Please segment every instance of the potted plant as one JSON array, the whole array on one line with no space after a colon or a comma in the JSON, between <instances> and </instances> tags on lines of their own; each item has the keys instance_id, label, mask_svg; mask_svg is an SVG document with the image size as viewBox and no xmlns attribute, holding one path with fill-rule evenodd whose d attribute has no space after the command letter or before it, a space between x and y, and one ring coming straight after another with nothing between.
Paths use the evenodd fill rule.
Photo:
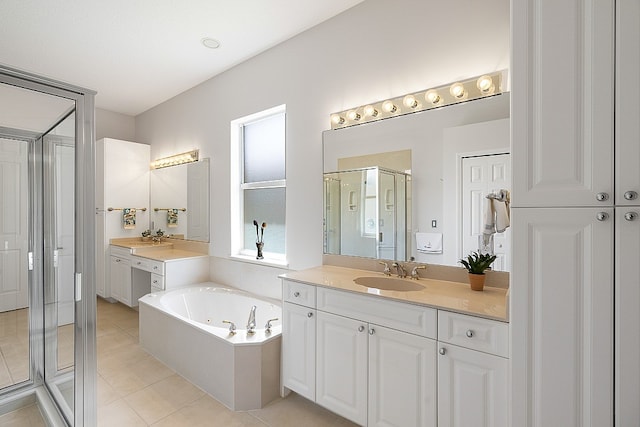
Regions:
<instances>
[{"instance_id":1,"label":"potted plant","mask_svg":"<svg viewBox=\"0 0 640 427\"><path fill-rule=\"evenodd\" d=\"M497 257L495 255L485 254L476 251L471 253L464 259L460 259L459 261L468 271L469 282L472 290L479 291L483 290L485 278L484 271L490 267Z\"/></svg>"}]
</instances>

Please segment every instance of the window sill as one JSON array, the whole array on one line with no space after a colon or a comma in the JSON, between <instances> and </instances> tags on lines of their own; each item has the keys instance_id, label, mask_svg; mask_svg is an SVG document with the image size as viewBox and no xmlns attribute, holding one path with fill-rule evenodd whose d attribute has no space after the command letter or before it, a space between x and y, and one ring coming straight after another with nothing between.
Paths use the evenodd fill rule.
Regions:
<instances>
[{"instance_id":1,"label":"window sill","mask_svg":"<svg viewBox=\"0 0 640 427\"><path fill-rule=\"evenodd\" d=\"M230 255L230 259L238 261L253 264L265 266L283 268L288 268L289 264L286 260L270 259L265 259L259 260L254 257L256 256L251 256L236 254L238 255Z\"/></svg>"}]
</instances>

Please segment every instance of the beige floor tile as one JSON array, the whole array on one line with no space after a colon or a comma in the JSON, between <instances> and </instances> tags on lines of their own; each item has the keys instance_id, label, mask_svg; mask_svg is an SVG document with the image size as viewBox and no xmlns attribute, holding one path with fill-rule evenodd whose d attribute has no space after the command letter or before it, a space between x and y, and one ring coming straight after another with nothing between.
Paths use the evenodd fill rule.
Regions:
<instances>
[{"instance_id":1,"label":"beige floor tile","mask_svg":"<svg viewBox=\"0 0 640 427\"><path fill-rule=\"evenodd\" d=\"M313 427L336 426L357 426L357 425L327 410L304 398L292 392L287 398L276 400L262 409L249 411L250 414L263 421L270 426L298 426Z\"/></svg>"},{"instance_id":2,"label":"beige floor tile","mask_svg":"<svg viewBox=\"0 0 640 427\"><path fill-rule=\"evenodd\" d=\"M205 394L203 397L154 424L153 427L265 427L266 424L246 412L233 412L209 396ZM294 424L298 426L302 424Z\"/></svg>"},{"instance_id":3,"label":"beige floor tile","mask_svg":"<svg viewBox=\"0 0 640 427\"><path fill-rule=\"evenodd\" d=\"M45 427L46 425L38 407L34 404L17 410L0 416L0 426L7 427Z\"/></svg>"},{"instance_id":4,"label":"beige floor tile","mask_svg":"<svg viewBox=\"0 0 640 427\"><path fill-rule=\"evenodd\" d=\"M202 397L205 393L178 375L174 374L144 389L130 395L125 398L128 404L149 424L156 422L181 408L186 405Z\"/></svg>"},{"instance_id":5,"label":"beige floor tile","mask_svg":"<svg viewBox=\"0 0 640 427\"><path fill-rule=\"evenodd\" d=\"M98 409L98 427L146 427L147 425L141 417L123 400L119 399L103 407Z\"/></svg>"},{"instance_id":6,"label":"beige floor tile","mask_svg":"<svg viewBox=\"0 0 640 427\"><path fill-rule=\"evenodd\" d=\"M107 405L120 398L119 394L116 391L110 384L101 377L103 376L97 375L97 401L98 411L102 407Z\"/></svg>"}]
</instances>

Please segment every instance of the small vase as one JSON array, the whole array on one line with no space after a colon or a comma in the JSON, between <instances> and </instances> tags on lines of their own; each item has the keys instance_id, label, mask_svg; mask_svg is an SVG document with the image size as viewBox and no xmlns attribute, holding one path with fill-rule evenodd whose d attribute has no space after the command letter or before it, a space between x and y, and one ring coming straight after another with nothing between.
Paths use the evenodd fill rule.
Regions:
<instances>
[{"instance_id":1,"label":"small vase","mask_svg":"<svg viewBox=\"0 0 640 427\"><path fill-rule=\"evenodd\" d=\"M483 291L485 279L485 275L483 274L475 274L469 273L468 276L471 289L475 291Z\"/></svg>"},{"instance_id":2,"label":"small vase","mask_svg":"<svg viewBox=\"0 0 640 427\"><path fill-rule=\"evenodd\" d=\"M264 243L262 242L256 242L257 252L256 260L257 259L263 259L263 249Z\"/></svg>"}]
</instances>

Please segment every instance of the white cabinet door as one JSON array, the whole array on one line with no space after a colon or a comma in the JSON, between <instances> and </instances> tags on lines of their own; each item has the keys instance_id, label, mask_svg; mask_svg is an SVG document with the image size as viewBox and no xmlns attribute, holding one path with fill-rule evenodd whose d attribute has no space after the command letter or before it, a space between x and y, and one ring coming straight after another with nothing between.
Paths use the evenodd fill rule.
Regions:
<instances>
[{"instance_id":1,"label":"white cabinet door","mask_svg":"<svg viewBox=\"0 0 640 427\"><path fill-rule=\"evenodd\" d=\"M317 311L317 335L316 402L330 410L362 426L367 424L367 374L368 332L367 323L323 312Z\"/></svg>"},{"instance_id":2,"label":"white cabinet door","mask_svg":"<svg viewBox=\"0 0 640 427\"><path fill-rule=\"evenodd\" d=\"M640 42L640 0L616 0L616 80L615 148L616 156L615 160L616 170L615 176L616 190L615 200L617 205L637 205L640 192L640 127L640 86L637 79L640 74L640 50L637 46Z\"/></svg>"},{"instance_id":3,"label":"white cabinet door","mask_svg":"<svg viewBox=\"0 0 640 427\"><path fill-rule=\"evenodd\" d=\"M124 304L131 306L131 265L129 260L123 258L111 256L110 271L110 278L111 296Z\"/></svg>"},{"instance_id":4,"label":"white cabinet door","mask_svg":"<svg viewBox=\"0 0 640 427\"><path fill-rule=\"evenodd\" d=\"M436 341L375 325L369 325L369 387L368 410L368 426L401 426L405 427L418 426L436 426Z\"/></svg>"},{"instance_id":5,"label":"white cabinet door","mask_svg":"<svg viewBox=\"0 0 640 427\"><path fill-rule=\"evenodd\" d=\"M497 356L448 344L439 344L438 371L438 427L463 427L467 426L482 427L508 427L508 370L509 364L507 359Z\"/></svg>"},{"instance_id":6,"label":"white cabinet door","mask_svg":"<svg viewBox=\"0 0 640 427\"><path fill-rule=\"evenodd\" d=\"M556 209L517 208L512 210L514 268L511 277L511 316L512 400L513 426L561 426L568 427L591 426L595 427L612 425L613 416L613 237L614 227L613 208L574 208Z\"/></svg>"},{"instance_id":7,"label":"white cabinet door","mask_svg":"<svg viewBox=\"0 0 640 427\"><path fill-rule=\"evenodd\" d=\"M616 426L621 427L637 425L640 419L640 334L639 330L640 320L640 263L638 257L640 253L640 206L632 207L616 208L615 261L616 276L615 285L615 323L616 327L615 338L615 390L616 402L615 406L616 420Z\"/></svg>"},{"instance_id":8,"label":"white cabinet door","mask_svg":"<svg viewBox=\"0 0 640 427\"><path fill-rule=\"evenodd\" d=\"M315 400L316 334L315 309L285 302L283 306L282 339L282 351L283 385L301 395L311 400Z\"/></svg>"},{"instance_id":9,"label":"white cabinet door","mask_svg":"<svg viewBox=\"0 0 640 427\"><path fill-rule=\"evenodd\" d=\"M513 179L513 207L588 206L612 205L613 200L613 144L614 0L585 0L563 1L541 0L513 0L512 5L512 66L511 70L512 148L513 170L518 170ZM597 193L607 193L609 200L597 201ZM637 87L637 71L632 72L631 85Z\"/></svg>"}]
</instances>

